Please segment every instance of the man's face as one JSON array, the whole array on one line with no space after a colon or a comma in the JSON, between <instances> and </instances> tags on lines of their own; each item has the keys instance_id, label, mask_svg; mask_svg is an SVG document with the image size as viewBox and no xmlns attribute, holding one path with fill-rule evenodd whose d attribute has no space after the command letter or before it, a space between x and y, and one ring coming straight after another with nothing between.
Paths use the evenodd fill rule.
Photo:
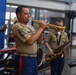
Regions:
<instances>
[{"instance_id":1,"label":"man's face","mask_svg":"<svg viewBox=\"0 0 76 75\"><path fill-rule=\"evenodd\" d=\"M60 22L57 21L55 24L58 26L63 26L63 22L62 21ZM57 31L63 31L61 29L57 29Z\"/></svg>"},{"instance_id":2,"label":"man's face","mask_svg":"<svg viewBox=\"0 0 76 75\"><path fill-rule=\"evenodd\" d=\"M29 9L27 8L22 8L22 10L18 15L19 20L23 23L25 24L29 22L30 16Z\"/></svg>"},{"instance_id":3,"label":"man's face","mask_svg":"<svg viewBox=\"0 0 76 75\"><path fill-rule=\"evenodd\" d=\"M62 21L60 22L57 21L56 24L58 26L63 26L63 22Z\"/></svg>"}]
</instances>

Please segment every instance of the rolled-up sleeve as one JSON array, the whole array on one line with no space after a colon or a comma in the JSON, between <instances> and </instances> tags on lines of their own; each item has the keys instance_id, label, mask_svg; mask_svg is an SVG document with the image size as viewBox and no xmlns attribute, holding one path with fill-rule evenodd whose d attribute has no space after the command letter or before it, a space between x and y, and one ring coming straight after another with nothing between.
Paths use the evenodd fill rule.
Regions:
<instances>
[{"instance_id":1,"label":"rolled-up sleeve","mask_svg":"<svg viewBox=\"0 0 76 75\"><path fill-rule=\"evenodd\" d=\"M13 32L14 37L22 41L23 43L27 41L27 38L28 40L31 36L31 32L29 32L25 29L17 27L14 27Z\"/></svg>"},{"instance_id":2,"label":"rolled-up sleeve","mask_svg":"<svg viewBox=\"0 0 76 75\"><path fill-rule=\"evenodd\" d=\"M44 40L45 42L49 42L51 38L51 33L47 34L47 35Z\"/></svg>"}]
</instances>

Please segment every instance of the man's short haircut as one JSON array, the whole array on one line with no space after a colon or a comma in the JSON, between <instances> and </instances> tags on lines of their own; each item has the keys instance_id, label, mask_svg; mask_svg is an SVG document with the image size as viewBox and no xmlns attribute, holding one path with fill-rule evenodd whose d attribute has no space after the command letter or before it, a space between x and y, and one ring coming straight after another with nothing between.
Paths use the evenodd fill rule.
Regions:
<instances>
[{"instance_id":1,"label":"man's short haircut","mask_svg":"<svg viewBox=\"0 0 76 75\"><path fill-rule=\"evenodd\" d=\"M57 22L61 23L59 22L63 22L63 27L64 25L65 27L64 22L62 19L58 18L55 23Z\"/></svg>"},{"instance_id":2,"label":"man's short haircut","mask_svg":"<svg viewBox=\"0 0 76 75\"><path fill-rule=\"evenodd\" d=\"M17 7L16 10L16 15L22 11L22 8L27 8L23 5L21 5Z\"/></svg>"},{"instance_id":3,"label":"man's short haircut","mask_svg":"<svg viewBox=\"0 0 76 75\"><path fill-rule=\"evenodd\" d=\"M57 19L56 22L58 21L59 23L64 21L61 19Z\"/></svg>"},{"instance_id":4,"label":"man's short haircut","mask_svg":"<svg viewBox=\"0 0 76 75\"><path fill-rule=\"evenodd\" d=\"M59 23L64 21L61 19L57 19L56 22L58 21Z\"/></svg>"}]
</instances>

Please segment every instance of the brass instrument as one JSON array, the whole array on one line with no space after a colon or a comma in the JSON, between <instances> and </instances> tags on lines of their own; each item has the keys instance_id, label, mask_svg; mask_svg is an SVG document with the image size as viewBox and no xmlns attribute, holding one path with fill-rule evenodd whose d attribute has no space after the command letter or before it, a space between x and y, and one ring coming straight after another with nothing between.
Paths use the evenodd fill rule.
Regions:
<instances>
[{"instance_id":1,"label":"brass instrument","mask_svg":"<svg viewBox=\"0 0 76 75\"><path fill-rule=\"evenodd\" d=\"M47 27L44 31L49 31L55 33L56 28L51 27ZM34 24L35 27L39 28L39 25L38 24Z\"/></svg>"},{"instance_id":2,"label":"brass instrument","mask_svg":"<svg viewBox=\"0 0 76 75\"><path fill-rule=\"evenodd\" d=\"M62 55L64 51L63 50L76 38L73 37L72 39L59 47L53 51L54 53L54 55L48 54L46 54L45 59L47 61L51 61L56 58Z\"/></svg>"},{"instance_id":3,"label":"brass instrument","mask_svg":"<svg viewBox=\"0 0 76 75\"><path fill-rule=\"evenodd\" d=\"M63 26L55 26L57 25L47 23L47 29L46 27L45 31L50 31L55 32L56 29L59 29L63 31L64 32L66 28L66 26L61 27ZM35 22L39 23L39 20L33 20L33 22ZM38 29L39 27L39 25L37 24L33 25L36 26Z\"/></svg>"}]
</instances>

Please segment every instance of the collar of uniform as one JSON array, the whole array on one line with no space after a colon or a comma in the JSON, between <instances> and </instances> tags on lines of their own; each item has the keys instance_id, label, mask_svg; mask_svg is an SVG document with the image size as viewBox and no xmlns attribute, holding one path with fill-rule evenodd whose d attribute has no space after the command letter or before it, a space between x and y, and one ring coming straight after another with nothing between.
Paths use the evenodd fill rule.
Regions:
<instances>
[{"instance_id":1,"label":"collar of uniform","mask_svg":"<svg viewBox=\"0 0 76 75\"><path fill-rule=\"evenodd\" d=\"M19 22L18 22L21 26L25 27L27 24L26 25Z\"/></svg>"},{"instance_id":2,"label":"collar of uniform","mask_svg":"<svg viewBox=\"0 0 76 75\"><path fill-rule=\"evenodd\" d=\"M59 35L61 35L61 32L59 31L56 33Z\"/></svg>"}]
</instances>

